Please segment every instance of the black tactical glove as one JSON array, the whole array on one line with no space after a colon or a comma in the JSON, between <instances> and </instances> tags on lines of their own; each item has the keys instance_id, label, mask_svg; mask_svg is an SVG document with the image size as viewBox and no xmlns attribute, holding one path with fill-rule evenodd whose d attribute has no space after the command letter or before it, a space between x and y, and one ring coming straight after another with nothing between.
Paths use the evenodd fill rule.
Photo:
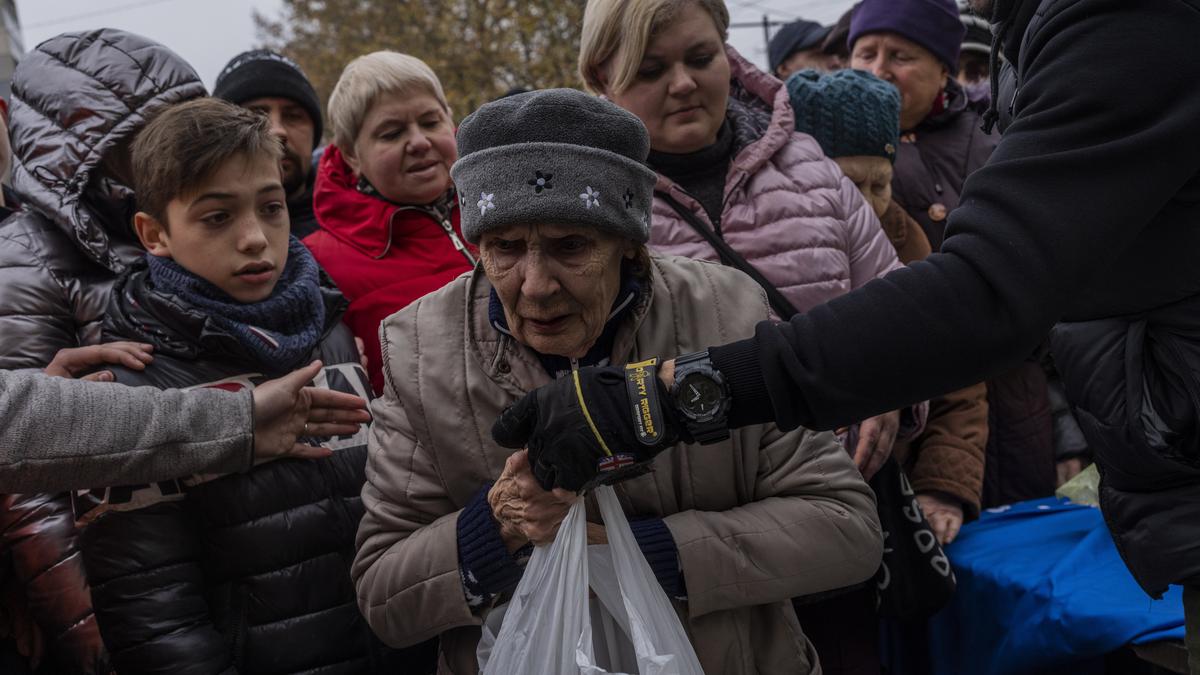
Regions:
<instances>
[{"instance_id":1,"label":"black tactical glove","mask_svg":"<svg viewBox=\"0 0 1200 675\"><path fill-rule=\"evenodd\" d=\"M612 484L649 471L649 465L659 452L686 438L686 432L676 419L668 389L657 377L656 359L623 367L592 367L580 369L528 394L505 410L493 425L492 434L495 441L505 447L517 449L527 447L532 471L544 490L559 487L577 492L587 491L598 485Z\"/></svg>"}]
</instances>

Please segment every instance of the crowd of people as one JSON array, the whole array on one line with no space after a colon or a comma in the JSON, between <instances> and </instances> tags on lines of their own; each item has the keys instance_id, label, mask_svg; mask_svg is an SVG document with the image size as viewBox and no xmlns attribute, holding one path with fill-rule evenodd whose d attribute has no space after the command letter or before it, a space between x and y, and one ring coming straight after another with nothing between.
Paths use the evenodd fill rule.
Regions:
<instances>
[{"instance_id":1,"label":"crowd of people","mask_svg":"<svg viewBox=\"0 0 1200 675\"><path fill-rule=\"evenodd\" d=\"M249 392L319 359L305 376L316 387L372 400L370 421L319 411L301 441L328 449L246 463L246 420L228 420L241 454L218 465L180 464L177 476L89 485L85 490L2 495L0 510L0 671L19 673L476 673L480 624L511 597L533 548L550 542L573 502L588 499L588 543L606 543L589 489L613 482L637 542L709 673L882 673L878 572L885 547L876 477L886 465L904 473L938 545L947 546L982 509L1051 494L1092 460L1046 338L987 366L987 376L940 388L918 403L888 393L886 412L834 411L808 429L760 395L755 413L736 398L728 427L691 417L654 441L660 454L600 477L569 434L630 449L644 442L597 414L548 447L512 431L554 411L551 398L522 398L572 378L583 414L623 381L579 376L639 362L670 377L667 363L647 361L754 338L763 322L785 324L911 264L936 266L972 174L988 163L1000 140L996 117L1000 53L988 20L951 0L862 0L832 27L802 20L780 27L768 46L769 70L760 70L727 43L730 17L724 0L588 0L577 63L583 88L515 92L472 111L452 111L437 74L416 55L378 50L347 63L325 106L299 66L282 54L256 49L232 57L209 94L191 66L165 45L108 27L59 35L30 50L13 75L0 158L5 176L0 233L0 367L141 387ZM907 322L936 324L947 294L912 294L889 309ZM879 391L896 391L896 370L863 351ZM672 364L677 382L700 366L682 358ZM220 433L221 418L208 416L201 438Z\"/></svg>"}]
</instances>

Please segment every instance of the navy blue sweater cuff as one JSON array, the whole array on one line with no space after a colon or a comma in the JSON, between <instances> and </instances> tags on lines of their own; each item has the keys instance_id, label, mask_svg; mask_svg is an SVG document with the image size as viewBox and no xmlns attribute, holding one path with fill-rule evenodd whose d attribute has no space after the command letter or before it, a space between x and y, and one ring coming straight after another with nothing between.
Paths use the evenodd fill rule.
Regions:
<instances>
[{"instance_id":1,"label":"navy blue sweater cuff","mask_svg":"<svg viewBox=\"0 0 1200 675\"><path fill-rule=\"evenodd\" d=\"M509 553L501 536L499 525L486 498L492 484L488 484L476 493L460 513L457 523L458 556L462 581L469 606L475 608L487 604L496 595L514 589L522 576L523 568L518 564L517 557Z\"/></svg>"},{"instance_id":2,"label":"navy blue sweater cuff","mask_svg":"<svg viewBox=\"0 0 1200 675\"><path fill-rule=\"evenodd\" d=\"M629 524L638 545L660 584L668 596L672 598L682 599L686 597L683 574L679 563L677 547L669 530L662 519L650 518L632 521Z\"/></svg>"},{"instance_id":3,"label":"navy blue sweater cuff","mask_svg":"<svg viewBox=\"0 0 1200 675\"><path fill-rule=\"evenodd\" d=\"M759 360L756 340L751 338L708 349L713 366L720 372L729 387L732 403L728 418L730 428L737 428L753 424L773 422L773 408L769 392Z\"/></svg>"}]
</instances>

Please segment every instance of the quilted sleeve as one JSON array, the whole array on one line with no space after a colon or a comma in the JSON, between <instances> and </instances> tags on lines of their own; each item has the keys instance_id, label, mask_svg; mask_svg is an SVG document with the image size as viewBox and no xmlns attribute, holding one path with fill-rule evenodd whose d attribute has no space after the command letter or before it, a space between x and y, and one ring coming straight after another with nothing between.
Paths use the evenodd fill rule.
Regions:
<instances>
[{"instance_id":1,"label":"quilted sleeve","mask_svg":"<svg viewBox=\"0 0 1200 675\"><path fill-rule=\"evenodd\" d=\"M21 231L12 231L11 222L0 234L0 369L41 368L50 362L59 349L79 346L74 313L67 299L66 291L31 245L31 234Z\"/></svg>"}]
</instances>

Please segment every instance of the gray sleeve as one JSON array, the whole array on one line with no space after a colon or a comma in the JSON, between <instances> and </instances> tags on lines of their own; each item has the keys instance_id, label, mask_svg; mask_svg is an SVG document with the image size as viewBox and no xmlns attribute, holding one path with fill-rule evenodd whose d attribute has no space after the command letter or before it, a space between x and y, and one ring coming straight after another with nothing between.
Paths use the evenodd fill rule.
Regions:
<instances>
[{"instance_id":1,"label":"gray sleeve","mask_svg":"<svg viewBox=\"0 0 1200 675\"><path fill-rule=\"evenodd\" d=\"M249 391L233 394L217 390L177 391L48 377L32 372L0 372L0 493L44 492L149 482L198 473L227 473L245 470L251 466L253 439L252 403Z\"/></svg>"}]
</instances>

